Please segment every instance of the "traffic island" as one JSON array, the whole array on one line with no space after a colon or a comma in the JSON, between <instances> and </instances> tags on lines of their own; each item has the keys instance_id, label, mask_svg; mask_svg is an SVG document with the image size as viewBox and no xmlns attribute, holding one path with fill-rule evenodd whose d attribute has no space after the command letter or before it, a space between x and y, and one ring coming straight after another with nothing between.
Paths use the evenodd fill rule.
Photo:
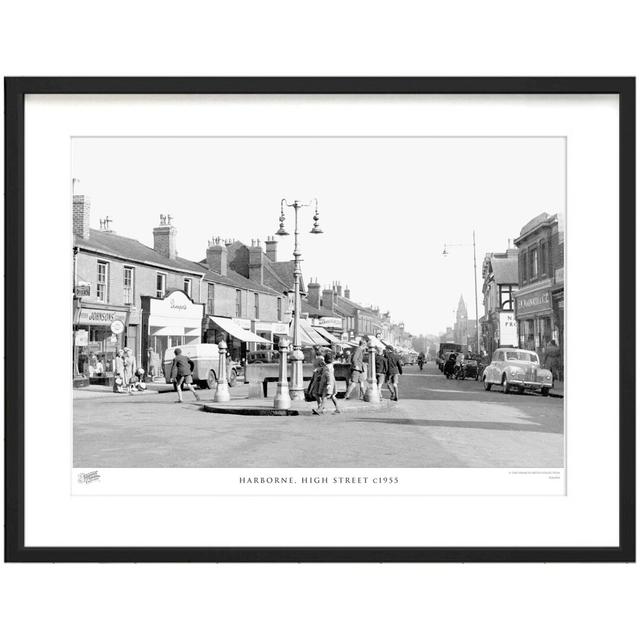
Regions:
<instances>
[{"instance_id":1,"label":"traffic island","mask_svg":"<svg viewBox=\"0 0 640 640\"><path fill-rule=\"evenodd\" d=\"M221 403L206 402L202 404L202 411L211 413L256 416L287 416L314 415L312 410L316 407L316 403L297 400L291 400L291 409L274 409L273 401L265 398L247 398L245 399L234 399L229 402ZM369 403L354 399L340 402L339 406L340 414L348 414L377 411L390 408L397 404L385 398L379 403ZM324 415L332 415L334 411L333 404L329 402Z\"/></svg>"}]
</instances>

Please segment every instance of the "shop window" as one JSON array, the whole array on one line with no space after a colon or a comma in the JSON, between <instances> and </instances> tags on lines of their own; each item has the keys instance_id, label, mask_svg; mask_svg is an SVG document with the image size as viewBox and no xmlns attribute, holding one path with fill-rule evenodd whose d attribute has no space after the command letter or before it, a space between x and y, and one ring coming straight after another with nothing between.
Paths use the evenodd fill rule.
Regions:
<instances>
[{"instance_id":1,"label":"shop window","mask_svg":"<svg viewBox=\"0 0 640 640\"><path fill-rule=\"evenodd\" d=\"M258 293L254 293L254 318L257 319L260 317L259 314L260 313L259 306L259 295Z\"/></svg>"},{"instance_id":2,"label":"shop window","mask_svg":"<svg viewBox=\"0 0 640 640\"><path fill-rule=\"evenodd\" d=\"M96 295L99 300L103 302L108 302L108 281L109 263L101 261L98 261L97 266L97 280Z\"/></svg>"},{"instance_id":3,"label":"shop window","mask_svg":"<svg viewBox=\"0 0 640 640\"><path fill-rule=\"evenodd\" d=\"M241 317L242 315L242 294L241 290L236 290L236 317Z\"/></svg>"},{"instance_id":4,"label":"shop window","mask_svg":"<svg viewBox=\"0 0 640 640\"><path fill-rule=\"evenodd\" d=\"M189 278L184 278L183 289L186 295L190 297L191 299L192 295L192 280Z\"/></svg>"},{"instance_id":5,"label":"shop window","mask_svg":"<svg viewBox=\"0 0 640 640\"><path fill-rule=\"evenodd\" d=\"M157 273L156 280L156 298L164 298L166 291L166 274L161 273Z\"/></svg>"},{"instance_id":6,"label":"shop window","mask_svg":"<svg viewBox=\"0 0 640 640\"><path fill-rule=\"evenodd\" d=\"M126 305L133 305L134 289L134 268L125 266L123 273L123 303Z\"/></svg>"},{"instance_id":7,"label":"shop window","mask_svg":"<svg viewBox=\"0 0 640 640\"><path fill-rule=\"evenodd\" d=\"M215 315L215 285L212 283L208 283L207 288L207 313L210 315Z\"/></svg>"},{"instance_id":8,"label":"shop window","mask_svg":"<svg viewBox=\"0 0 640 640\"><path fill-rule=\"evenodd\" d=\"M277 298L277 319L279 322L282 321L282 300L281 298Z\"/></svg>"},{"instance_id":9,"label":"shop window","mask_svg":"<svg viewBox=\"0 0 640 640\"><path fill-rule=\"evenodd\" d=\"M541 242L540 247L540 274L545 276L548 272L548 267L547 269L548 261L548 246L546 242Z\"/></svg>"}]
</instances>

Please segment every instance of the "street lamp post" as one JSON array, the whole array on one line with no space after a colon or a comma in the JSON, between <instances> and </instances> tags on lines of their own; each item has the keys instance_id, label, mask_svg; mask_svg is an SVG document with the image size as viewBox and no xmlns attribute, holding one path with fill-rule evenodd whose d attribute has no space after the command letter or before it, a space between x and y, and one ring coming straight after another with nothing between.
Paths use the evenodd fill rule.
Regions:
<instances>
[{"instance_id":1,"label":"street lamp post","mask_svg":"<svg viewBox=\"0 0 640 640\"><path fill-rule=\"evenodd\" d=\"M274 399L274 409L289 409L291 406L291 399L289 395L289 390L287 374L287 354L290 342L287 337L283 336L280 340L278 345L280 354L279 365L279 376L276 395Z\"/></svg>"},{"instance_id":2,"label":"street lamp post","mask_svg":"<svg viewBox=\"0 0 640 640\"><path fill-rule=\"evenodd\" d=\"M227 349L227 343L223 340L218 343L219 359L218 379L213 400L215 402L226 402L230 401L230 393L227 378L227 363L226 359Z\"/></svg>"},{"instance_id":3,"label":"street lamp post","mask_svg":"<svg viewBox=\"0 0 640 640\"><path fill-rule=\"evenodd\" d=\"M380 403L380 396L381 390L378 390L376 376L375 356L376 348L374 345L373 340L369 340L368 345L368 371L367 388L365 394L365 401L372 403Z\"/></svg>"},{"instance_id":4,"label":"street lamp post","mask_svg":"<svg viewBox=\"0 0 640 640\"><path fill-rule=\"evenodd\" d=\"M303 362L304 358L301 348L300 331L299 327L300 301L301 253L299 247L298 211L302 208L315 204L314 223L310 233L315 234L323 233L319 225L318 202L317 198L305 203L296 200L291 204L284 197L281 201L281 214L279 219L280 225L276 235L283 236L289 235L284 226L285 218L284 209L285 205L294 209L294 300L293 335L293 351L291 355L292 368L290 396L292 400L304 400L303 371Z\"/></svg>"},{"instance_id":5,"label":"street lamp post","mask_svg":"<svg viewBox=\"0 0 640 640\"><path fill-rule=\"evenodd\" d=\"M444 258L448 255L447 247L473 247L473 257L474 279L475 309L476 321L476 341L477 353L480 353L480 333L479 326L478 303L477 278L476 242L475 229L472 235L472 244L457 244L445 243L443 253Z\"/></svg>"}]
</instances>

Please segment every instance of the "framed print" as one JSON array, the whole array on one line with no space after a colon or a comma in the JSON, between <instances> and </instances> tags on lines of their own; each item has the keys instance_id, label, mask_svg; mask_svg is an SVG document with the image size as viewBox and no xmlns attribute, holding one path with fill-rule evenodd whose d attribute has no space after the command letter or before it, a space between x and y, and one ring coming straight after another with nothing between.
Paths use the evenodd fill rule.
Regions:
<instances>
[{"instance_id":1,"label":"framed print","mask_svg":"<svg viewBox=\"0 0 640 640\"><path fill-rule=\"evenodd\" d=\"M10 561L421 562L635 561L635 82L633 78L9 78L5 80L6 377L6 559Z\"/></svg>"}]
</instances>

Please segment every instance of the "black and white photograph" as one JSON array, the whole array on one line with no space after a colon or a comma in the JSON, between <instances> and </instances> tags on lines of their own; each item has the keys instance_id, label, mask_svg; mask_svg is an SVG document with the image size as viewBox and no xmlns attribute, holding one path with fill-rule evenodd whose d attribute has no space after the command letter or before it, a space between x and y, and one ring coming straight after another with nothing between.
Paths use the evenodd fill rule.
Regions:
<instances>
[{"instance_id":1,"label":"black and white photograph","mask_svg":"<svg viewBox=\"0 0 640 640\"><path fill-rule=\"evenodd\" d=\"M399 483L394 469L517 468L555 470L554 478L564 469L565 433L564 411L565 269L566 138L559 137L80 137L72 139L73 291L73 468L242 468L240 484L264 483ZM251 469L316 469L317 474L291 477L291 473L252 474ZM367 469L359 478L321 473L323 468ZM549 490L564 492L563 478Z\"/></svg>"},{"instance_id":2,"label":"black and white photograph","mask_svg":"<svg viewBox=\"0 0 640 640\"><path fill-rule=\"evenodd\" d=\"M15 80L16 110L17 151L8 182L18 216L8 299L24 303L24 316L8 317L8 362L21 362L15 352L24 336L24 363L56 363L45 385L28 384L9 397L9 414L25 432L8 430L11 503L19 516L9 536L29 558L201 559L207 561L547 560L629 558L629 533L630 413L629 378L629 295L621 297L634 253L629 214L629 149L620 124L629 130L625 80L494 80L274 79L200 79L177 85L171 80ZM601 339L595 340L595 301L605 290L607 321ZM594 248L601 248L619 269L601 269ZM602 365L596 360L603 341L609 346ZM11 185L24 182L24 201ZM43 352L45 317L50 349Z\"/></svg>"}]
</instances>

